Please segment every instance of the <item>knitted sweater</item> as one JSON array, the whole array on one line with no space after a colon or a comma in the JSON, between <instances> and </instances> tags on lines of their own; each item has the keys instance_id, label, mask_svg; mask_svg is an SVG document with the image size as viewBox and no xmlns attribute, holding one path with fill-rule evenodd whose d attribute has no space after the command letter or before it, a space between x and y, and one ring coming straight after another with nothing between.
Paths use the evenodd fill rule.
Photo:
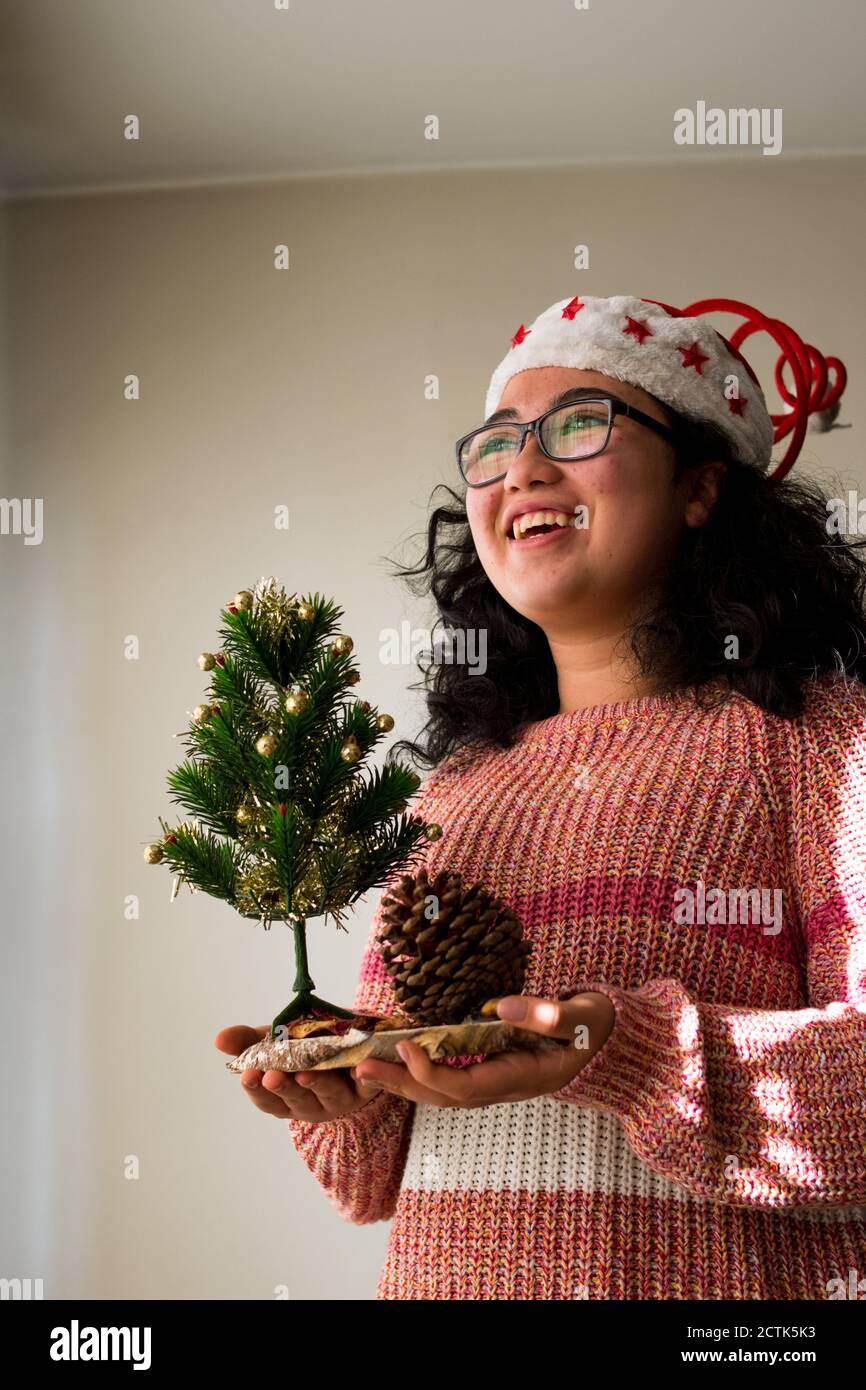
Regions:
<instances>
[{"instance_id":1,"label":"knitted sweater","mask_svg":"<svg viewBox=\"0 0 866 1390\"><path fill-rule=\"evenodd\" d=\"M383 1090L353 1114L323 1123L287 1120L294 1146L342 1216L358 1224L394 1217L376 1298L393 1300L702 1299L823 1299L866 1271L866 686L833 674L810 684L802 717L784 721L735 693L717 709L701 710L686 690L579 709L526 725L514 748L469 744L436 765L412 805L443 828L423 859L429 870L459 869L468 883L481 880L516 911L533 946L524 993L560 1000L587 989L608 995L617 1013L608 1041L563 1089L530 1100L471 1108L416 1104ZM373 945L383 911L379 898L354 1005L361 1011L392 1012L395 996Z\"/></svg>"}]
</instances>

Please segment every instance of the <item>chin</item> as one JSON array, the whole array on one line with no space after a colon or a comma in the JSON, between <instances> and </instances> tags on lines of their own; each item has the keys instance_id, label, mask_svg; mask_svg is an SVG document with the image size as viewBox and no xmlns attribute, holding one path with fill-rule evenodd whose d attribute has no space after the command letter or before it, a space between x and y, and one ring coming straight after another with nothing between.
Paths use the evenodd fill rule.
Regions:
<instances>
[{"instance_id":1,"label":"chin","mask_svg":"<svg viewBox=\"0 0 866 1390\"><path fill-rule=\"evenodd\" d=\"M508 603L530 621L540 624L547 618L561 617L564 611L581 599L585 591L584 585L571 585L553 588L549 585L538 589L534 587L511 594L506 593L503 595Z\"/></svg>"}]
</instances>

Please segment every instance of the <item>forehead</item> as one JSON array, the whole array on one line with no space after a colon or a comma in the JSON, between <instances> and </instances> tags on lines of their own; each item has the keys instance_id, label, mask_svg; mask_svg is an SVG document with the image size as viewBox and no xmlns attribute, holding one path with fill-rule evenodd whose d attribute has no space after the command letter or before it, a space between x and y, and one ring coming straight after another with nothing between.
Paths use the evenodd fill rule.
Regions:
<instances>
[{"instance_id":1,"label":"forehead","mask_svg":"<svg viewBox=\"0 0 866 1390\"><path fill-rule=\"evenodd\" d=\"M660 420L665 420L666 412L653 396L641 389L597 371L556 367L529 368L514 375L508 382L495 412L510 407L515 408L521 416L528 419L548 408L556 396L569 389L594 389L614 395Z\"/></svg>"}]
</instances>

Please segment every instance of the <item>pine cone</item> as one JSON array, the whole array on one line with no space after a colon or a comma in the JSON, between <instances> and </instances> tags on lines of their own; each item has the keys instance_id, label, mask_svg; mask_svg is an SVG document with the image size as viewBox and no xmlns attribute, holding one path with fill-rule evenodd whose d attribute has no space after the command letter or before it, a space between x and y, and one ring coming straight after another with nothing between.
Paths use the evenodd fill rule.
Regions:
<instances>
[{"instance_id":1,"label":"pine cone","mask_svg":"<svg viewBox=\"0 0 866 1390\"><path fill-rule=\"evenodd\" d=\"M479 883L465 892L459 873L442 870L431 883L424 868L415 875L405 875L383 900L382 927L378 939L379 954L394 982L395 995L404 1014L419 1025L461 1022L493 996L520 993L524 985L526 960L532 949L514 912ZM438 911L432 918L425 915L426 899L431 894L437 899Z\"/></svg>"}]
</instances>

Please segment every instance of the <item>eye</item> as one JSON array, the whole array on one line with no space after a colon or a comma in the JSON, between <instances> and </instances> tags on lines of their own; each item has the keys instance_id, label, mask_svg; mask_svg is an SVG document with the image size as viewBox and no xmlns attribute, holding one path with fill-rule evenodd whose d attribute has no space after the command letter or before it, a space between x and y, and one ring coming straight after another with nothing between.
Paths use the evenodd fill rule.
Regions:
<instances>
[{"instance_id":1,"label":"eye","mask_svg":"<svg viewBox=\"0 0 866 1390\"><path fill-rule=\"evenodd\" d=\"M572 432L578 432L599 427L607 424L607 416L588 410L584 409L569 415L564 423L563 429Z\"/></svg>"},{"instance_id":2,"label":"eye","mask_svg":"<svg viewBox=\"0 0 866 1390\"><path fill-rule=\"evenodd\" d=\"M483 458L490 454L494 454L502 451L502 449L510 443L510 437L503 435L488 437L482 440L478 450L479 457Z\"/></svg>"}]
</instances>

